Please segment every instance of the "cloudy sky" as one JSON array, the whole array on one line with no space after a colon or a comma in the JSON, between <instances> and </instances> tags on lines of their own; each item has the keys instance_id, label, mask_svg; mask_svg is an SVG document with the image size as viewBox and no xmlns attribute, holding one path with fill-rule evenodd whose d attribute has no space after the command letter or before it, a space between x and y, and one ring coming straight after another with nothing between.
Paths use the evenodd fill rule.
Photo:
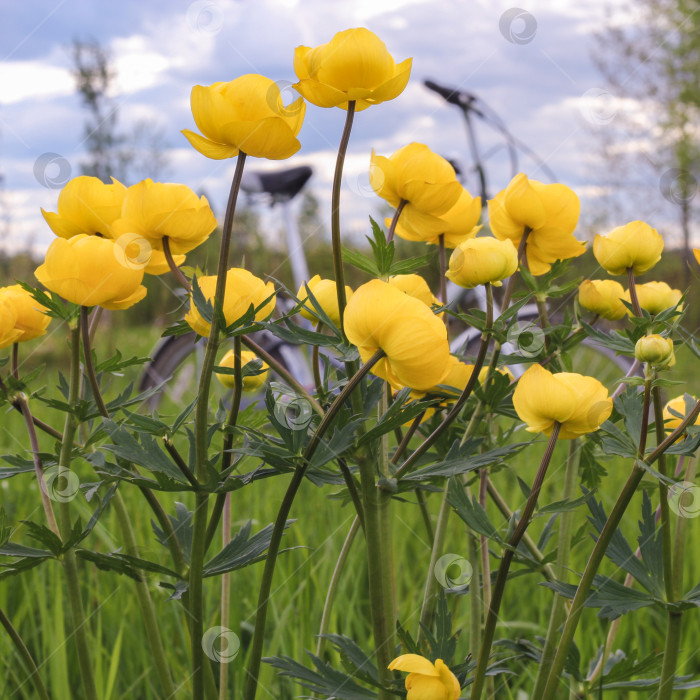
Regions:
<instances>
[{"instance_id":1,"label":"cloudy sky","mask_svg":"<svg viewBox=\"0 0 700 700\"><path fill-rule=\"evenodd\" d=\"M192 150L179 130L195 127L188 104L192 85L230 80L244 73L260 73L280 82L286 100L292 100L294 47L327 42L337 30L364 25L382 38L397 61L413 56L413 73L407 90L397 99L358 114L352 136L343 193L348 228L359 232L379 204L366 179L371 148L386 156L409 141L421 142L470 169L465 131L458 112L421 85L428 78L475 93L500 116L511 132L535 151L560 180L575 189L583 201L582 223L587 227L600 220L601 195L605 193L591 133L614 123L617 107L592 62L593 34L604 24L606 0L534 0L521 9L499 0L123 0L117 4L88 0L40 0L21 2L3 1L0 29L0 170L2 176L0 245L45 247L52 238L38 208L54 210L60 186L69 172L77 176L85 149L83 112L71 74L70 44L74 40L97 40L110 51L118 75L113 96L123 130L143 118L157 123L164 133L170 169L162 177L207 192L217 215L221 216L234 164L209 160ZM312 184L322 202L327 201L336 148L345 115L339 109L325 110L309 105L300 138L303 147L287 164L310 164L316 169ZM510 176L507 154L495 132L482 124L478 136L488 159L491 195L506 185ZM548 180L545 169L524 155L519 168L535 179ZM249 169L274 168L281 165L257 160ZM655 201L650 201L648 216L663 217Z\"/></svg>"}]
</instances>

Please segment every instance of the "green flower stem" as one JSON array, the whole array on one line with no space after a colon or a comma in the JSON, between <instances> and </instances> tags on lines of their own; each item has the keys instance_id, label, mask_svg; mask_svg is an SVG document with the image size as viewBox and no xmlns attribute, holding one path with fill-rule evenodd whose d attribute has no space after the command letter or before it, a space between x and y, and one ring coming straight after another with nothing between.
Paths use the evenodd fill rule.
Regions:
<instances>
[{"instance_id":1,"label":"green flower stem","mask_svg":"<svg viewBox=\"0 0 700 700\"><path fill-rule=\"evenodd\" d=\"M312 351L312 365L314 381L314 386L319 397L323 402L325 393L324 391L320 368L320 359L319 346L314 344ZM319 333L323 326L322 322L319 321L316 325L315 331Z\"/></svg>"},{"instance_id":2,"label":"green flower stem","mask_svg":"<svg viewBox=\"0 0 700 700\"><path fill-rule=\"evenodd\" d=\"M80 580L75 553L71 547L63 556L62 561L66 579L67 591L71 613L71 620L76 643L81 679L86 700L97 700L98 696L92 667L87 625L80 588ZM79 322L70 332L71 359L68 403L73 408L78 402L80 386L80 331ZM73 442L77 426L77 420L71 412L66 412L62 442L59 457L57 478L62 478L66 471L70 471ZM72 526L69 501L60 501L58 508L59 529L64 542L70 537Z\"/></svg>"},{"instance_id":3,"label":"green flower stem","mask_svg":"<svg viewBox=\"0 0 700 700\"><path fill-rule=\"evenodd\" d=\"M320 444L322 437L331 425L347 398L351 395L362 379L385 354L380 349L350 379L323 416L317 428L305 449L301 462L296 468L279 509L273 528L265 562L259 593L253 638L251 645L244 696L245 700L254 700L257 690L264 638L267 611L274 572L284 529L296 494L302 482L310 460Z\"/></svg>"},{"instance_id":4,"label":"green flower stem","mask_svg":"<svg viewBox=\"0 0 700 700\"><path fill-rule=\"evenodd\" d=\"M364 530L364 510L361 498L356 481L345 459L339 457L337 460L339 467L357 514L361 526Z\"/></svg>"},{"instance_id":5,"label":"green flower stem","mask_svg":"<svg viewBox=\"0 0 700 700\"><path fill-rule=\"evenodd\" d=\"M590 589L606 550L638 486L646 472L635 460L632 471L620 494L616 503L611 512L590 556L574 597L559 643L558 650L553 662L543 696L540 700L551 700L555 696L560 676L563 670L568 653ZM678 427L645 458L646 464L651 465L679 438L688 426L694 422L700 412L700 401L698 401L687 417L682 421ZM643 419L639 455L643 457L647 429L649 401L649 381L645 386Z\"/></svg>"},{"instance_id":6,"label":"green flower stem","mask_svg":"<svg viewBox=\"0 0 700 700\"><path fill-rule=\"evenodd\" d=\"M145 576L141 574L135 582L137 596L152 656L162 691L166 697L172 697L176 691L171 677L153 603ZM88 308L82 305L80 320L85 372L88 378L94 399L100 413L104 418L109 419L110 415L102 397L93 361L88 322ZM128 555L136 557L139 555L138 547L131 523L131 517L121 494L118 490L114 496L112 503L125 543L125 550Z\"/></svg>"},{"instance_id":7,"label":"green flower stem","mask_svg":"<svg viewBox=\"0 0 700 700\"><path fill-rule=\"evenodd\" d=\"M167 263L170 269L178 281L187 291L191 290L190 283L180 268L176 264L173 258L171 251L169 237L165 235L162 240L163 252Z\"/></svg>"},{"instance_id":8,"label":"green flower stem","mask_svg":"<svg viewBox=\"0 0 700 700\"><path fill-rule=\"evenodd\" d=\"M230 615L230 604L231 586L230 573L226 572L221 576L221 595L220 612L221 626L228 627ZM228 545L231 539L231 509L230 492L225 495L223 511L222 528L222 549ZM219 669L219 700L226 700L228 696L228 691L229 671L227 663L221 663Z\"/></svg>"},{"instance_id":9,"label":"green flower stem","mask_svg":"<svg viewBox=\"0 0 700 700\"><path fill-rule=\"evenodd\" d=\"M440 299L443 305L447 305L447 297L446 284L447 280L445 275L447 270L447 264L444 234L440 234L438 238L439 244L439 250L440 288Z\"/></svg>"},{"instance_id":10,"label":"green flower stem","mask_svg":"<svg viewBox=\"0 0 700 700\"><path fill-rule=\"evenodd\" d=\"M501 305L501 314L507 309L510 304L514 290L516 276L514 273L508 280ZM531 231L530 227L525 227L523 235L519 243L517 253L518 259L520 264L526 263L526 248L527 240Z\"/></svg>"},{"instance_id":11,"label":"green flower stem","mask_svg":"<svg viewBox=\"0 0 700 700\"><path fill-rule=\"evenodd\" d=\"M470 610L469 626L470 632L469 641L470 659L474 660L478 658L481 637L482 623L482 608L479 596L474 594L480 574L480 557L477 539L468 527L466 530L469 561L472 568L472 575L469 592Z\"/></svg>"},{"instance_id":12,"label":"green flower stem","mask_svg":"<svg viewBox=\"0 0 700 700\"><path fill-rule=\"evenodd\" d=\"M557 647L560 628L566 617L566 601L562 596L555 594L551 610L548 628L536 679L532 697L537 698L541 696L546 680L546 672L552 661ZM557 580L565 582L568 576L569 569L571 541L575 516L575 511L564 511L560 516L560 523L555 570ZM578 441L574 439L570 443L567 459L562 499L569 500L573 498L576 490L579 461L579 449Z\"/></svg>"},{"instance_id":13,"label":"green flower stem","mask_svg":"<svg viewBox=\"0 0 700 700\"><path fill-rule=\"evenodd\" d=\"M470 696L471 700L479 700L482 693L501 602L507 581L508 573L518 545L522 539L533 515L549 464L560 432L561 424L555 423L525 506L501 559L494 586L492 599L488 614L485 621L484 631Z\"/></svg>"},{"instance_id":14,"label":"green flower stem","mask_svg":"<svg viewBox=\"0 0 700 700\"><path fill-rule=\"evenodd\" d=\"M674 565L673 578L678 590L683 590L683 568L687 527L689 523L689 518L685 517L679 517L677 522L674 545ZM694 483L697 467L697 460L691 457L685 457L687 463L684 480L690 483ZM681 466L679 459L679 466Z\"/></svg>"},{"instance_id":15,"label":"green flower stem","mask_svg":"<svg viewBox=\"0 0 700 700\"><path fill-rule=\"evenodd\" d=\"M469 379L462 393L444 419L434 430L404 462L393 475L398 481L431 446L458 415L471 394L478 381L478 376L484 362L491 336L491 329L493 321L493 294L491 284L486 285L487 300L486 319L485 326L475 364Z\"/></svg>"},{"instance_id":16,"label":"green flower stem","mask_svg":"<svg viewBox=\"0 0 700 700\"><path fill-rule=\"evenodd\" d=\"M22 662L33 684L39 700L49 700L49 693L44 685L35 662L32 656L18 632L13 626L11 621L2 608L0 608L0 624L3 626L15 647Z\"/></svg>"},{"instance_id":17,"label":"green flower stem","mask_svg":"<svg viewBox=\"0 0 700 700\"><path fill-rule=\"evenodd\" d=\"M12 347L11 360L11 372L13 377L17 380L19 379L19 343L13 343Z\"/></svg>"},{"instance_id":18,"label":"green flower stem","mask_svg":"<svg viewBox=\"0 0 700 700\"><path fill-rule=\"evenodd\" d=\"M485 615L490 607L492 598L491 577L488 538L484 535L479 535L479 542L481 569L483 573L482 594L482 603ZM489 478L488 477L488 471L485 467L479 470L479 503L485 512L486 508L487 495Z\"/></svg>"},{"instance_id":19,"label":"green flower stem","mask_svg":"<svg viewBox=\"0 0 700 700\"><path fill-rule=\"evenodd\" d=\"M223 306L226 288L226 279L229 262L231 237L237 199L246 158L246 154L241 151L238 156L227 205L219 253L213 315L201 371L195 415L195 475L198 481L204 484L207 480L209 399L213 369L219 344L219 313L215 311L219 305ZM189 575L189 587L193 700L201 700L204 696L204 664L207 663L202 646L204 615L203 586L202 574L204 563L208 516L209 494L205 492L196 493Z\"/></svg>"},{"instance_id":20,"label":"green flower stem","mask_svg":"<svg viewBox=\"0 0 700 700\"><path fill-rule=\"evenodd\" d=\"M680 644L682 620L683 613L675 611L669 611L667 632L663 655L663 662L658 693L657 700L669 700L673 692L673 686L678 659L678 655Z\"/></svg>"},{"instance_id":21,"label":"green flower stem","mask_svg":"<svg viewBox=\"0 0 700 700\"><path fill-rule=\"evenodd\" d=\"M635 277L633 267L627 268L628 280L628 284L630 295L630 300L635 314L638 318L642 316L642 312L637 293Z\"/></svg>"},{"instance_id":22,"label":"green flower stem","mask_svg":"<svg viewBox=\"0 0 700 700\"><path fill-rule=\"evenodd\" d=\"M316 656L321 656L325 640L323 636L327 631L331 612L341 575L344 569L354 540L360 528L360 520L358 516L355 516L342 547L331 578L327 592L320 625L316 650Z\"/></svg>"},{"instance_id":23,"label":"green flower stem","mask_svg":"<svg viewBox=\"0 0 700 700\"><path fill-rule=\"evenodd\" d=\"M347 106L346 119L339 146L335 169L332 189L331 212L331 228L333 261L340 320L340 328L343 329L344 311L347 303L346 296L341 244L340 217L340 198L343 168L354 117L356 104L354 100L349 100Z\"/></svg>"},{"instance_id":24,"label":"green flower stem","mask_svg":"<svg viewBox=\"0 0 700 700\"><path fill-rule=\"evenodd\" d=\"M429 510L428 511L427 500L422 490L417 487L415 491L418 506L425 526L428 542L434 541L435 535Z\"/></svg>"},{"instance_id":25,"label":"green flower stem","mask_svg":"<svg viewBox=\"0 0 700 700\"><path fill-rule=\"evenodd\" d=\"M398 221L404 208L408 204L407 200L401 199L398 206L395 211L393 216L387 236L387 243L392 241L394 237Z\"/></svg>"}]
</instances>

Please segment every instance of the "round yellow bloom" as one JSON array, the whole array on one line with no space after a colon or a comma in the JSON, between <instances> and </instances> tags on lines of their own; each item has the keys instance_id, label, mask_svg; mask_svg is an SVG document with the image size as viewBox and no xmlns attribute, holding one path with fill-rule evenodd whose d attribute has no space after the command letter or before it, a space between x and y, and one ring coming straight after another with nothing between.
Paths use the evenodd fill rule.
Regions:
<instances>
[{"instance_id":1,"label":"round yellow bloom","mask_svg":"<svg viewBox=\"0 0 700 700\"><path fill-rule=\"evenodd\" d=\"M700 265L700 248L695 248L697 249L693 249L693 253L696 260Z\"/></svg>"},{"instance_id":2,"label":"round yellow bloom","mask_svg":"<svg viewBox=\"0 0 700 700\"><path fill-rule=\"evenodd\" d=\"M679 427L683 419L671 413L671 410L682 416L686 416L687 414L684 395L681 395L667 402L663 410L664 424L667 430L671 431ZM695 425L700 425L700 416L695 420ZM696 397L692 396L693 400L697 400Z\"/></svg>"},{"instance_id":3,"label":"round yellow bloom","mask_svg":"<svg viewBox=\"0 0 700 700\"><path fill-rule=\"evenodd\" d=\"M16 327L17 321L17 313L14 307L8 302L0 297L0 349L9 346L18 341L23 332Z\"/></svg>"},{"instance_id":4,"label":"round yellow bloom","mask_svg":"<svg viewBox=\"0 0 700 700\"><path fill-rule=\"evenodd\" d=\"M662 367L669 367L675 365L674 345L673 340L662 336L658 334L650 334L642 337L638 340L635 346L635 358L639 361Z\"/></svg>"},{"instance_id":5,"label":"round yellow bloom","mask_svg":"<svg viewBox=\"0 0 700 700\"><path fill-rule=\"evenodd\" d=\"M511 383L515 382L515 377L512 372L508 367L499 367L495 370L502 375L508 378ZM489 367L482 367L479 374L479 379L480 385L484 383L488 374Z\"/></svg>"},{"instance_id":6,"label":"round yellow bloom","mask_svg":"<svg viewBox=\"0 0 700 700\"><path fill-rule=\"evenodd\" d=\"M58 199L57 214L40 209L46 221L57 236L67 239L80 234L94 235L99 234L110 238L111 224L121 216L122 203L126 192L126 187L112 177L112 184L106 184L96 177L88 176L80 176L70 180L62 189Z\"/></svg>"},{"instance_id":7,"label":"round yellow bloom","mask_svg":"<svg viewBox=\"0 0 700 700\"><path fill-rule=\"evenodd\" d=\"M252 305L256 309L269 299L255 315L255 321L261 321L269 317L274 310L276 300L274 295L275 290L272 282L265 283L247 270L239 268L232 268L227 271L225 292L223 304L223 312L227 325L230 325L246 314ZM208 337L212 325L201 316L195 305L192 302L190 308L184 319L195 332L204 337ZM197 277L197 282L204 297L213 303L216 289L217 276Z\"/></svg>"},{"instance_id":8,"label":"round yellow bloom","mask_svg":"<svg viewBox=\"0 0 700 700\"><path fill-rule=\"evenodd\" d=\"M632 268L635 274L640 274L649 270L660 260L664 244L662 236L654 229L644 222L638 220L616 228L604 236L596 235L593 244L594 256L599 263L609 274L616 275L626 274L628 268Z\"/></svg>"},{"instance_id":9,"label":"round yellow bloom","mask_svg":"<svg viewBox=\"0 0 700 700\"><path fill-rule=\"evenodd\" d=\"M263 361L260 374L244 376L242 382L242 390L251 392L257 390L264 385L269 369L269 365ZM223 357L218 364L220 366L234 369L235 363L235 353L231 349ZM217 376L222 385L232 390L235 385L235 378L233 374L229 374L217 373ZM243 368L258 357L251 351L243 350L241 354L242 369Z\"/></svg>"},{"instance_id":10,"label":"round yellow bloom","mask_svg":"<svg viewBox=\"0 0 700 700\"><path fill-rule=\"evenodd\" d=\"M501 286L501 280L511 276L518 268L517 250L510 240L500 240L490 237L482 237L465 240L457 246L450 257L449 266L446 277L460 286L467 288L472 288L482 284L492 284L496 286Z\"/></svg>"},{"instance_id":11,"label":"round yellow bloom","mask_svg":"<svg viewBox=\"0 0 700 700\"><path fill-rule=\"evenodd\" d=\"M388 279L388 283L403 292L423 302L428 308L441 303L433 294L425 279L421 276L417 274L394 275Z\"/></svg>"},{"instance_id":12,"label":"round yellow bloom","mask_svg":"<svg viewBox=\"0 0 700 700\"><path fill-rule=\"evenodd\" d=\"M182 184L154 182L150 179L146 179L128 188L123 201L121 220L115 224L115 237L130 233L134 233L144 237L155 251L163 251L163 237L168 237L171 251L174 255L187 253L204 242L215 229L217 222L205 196L198 197L188 186Z\"/></svg>"},{"instance_id":13,"label":"round yellow bloom","mask_svg":"<svg viewBox=\"0 0 700 700\"><path fill-rule=\"evenodd\" d=\"M299 150L300 144L296 138L302 126L306 107L302 97L285 107L277 84L268 78L255 74L247 74L228 82L218 82L208 86L197 85L191 91L191 107L194 119L203 136L188 130L181 131L196 150L211 159L223 159L235 157L241 151L251 156L278 160L288 158Z\"/></svg>"},{"instance_id":14,"label":"round yellow bloom","mask_svg":"<svg viewBox=\"0 0 700 700\"><path fill-rule=\"evenodd\" d=\"M425 229L415 229L410 224L404 224L404 209L395 229L397 235L407 240L420 241L430 244L437 245L442 234L445 247L453 250L458 244L467 239L474 238L481 228L478 224L481 213L481 197L474 197L463 187L456 203L444 214L439 216L441 232L436 234ZM391 218L386 218L385 222L388 227L391 223Z\"/></svg>"},{"instance_id":15,"label":"round yellow bloom","mask_svg":"<svg viewBox=\"0 0 700 700\"><path fill-rule=\"evenodd\" d=\"M380 349L386 354L373 368L372 372L386 380L396 389L404 386L424 391L442 382L450 368L451 364L446 326L424 303L383 281L373 280L363 285L356 290L346 309L344 318L346 335L349 341L358 347L363 363Z\"/></svg>"},{"instance_id":16,"label":"round yellow bloom","mask_svg":"<svg viewBox=\"0 0 700 700\"><path fill-rule=\"evenodd\" d=\"M405 682L405 687L408 692L406 700L458 700L460 693L460 686L456 677L441 659L437 659L434 664L424 657L416 654L405 654L394 659L389 666L389 670L396 670L409 672Z\"/></svg>"},{"instance_id":17,"label":"round yellow bloom","mask_svg":"<svg viewBox=\"0 0 700 700\"><path fill-rule=\"evenodd\" d=\"M72 303L87 306L99 306L113 310L129 308L146 296L146 288L141 285L144 269L138 269L124 264L123 253L111 239L81 234L67 240L62 238L54 240L47 251L44 263L35 272L36 278L47 288Z\"/></svg>"},{"instance_id":18,"label":"round yellow bloom","mask_svg":"<svg viewBox=\"0 0 700 700\"><path fill-rule=\"evenodd\" d=\"M513 396L513 404L518 416L528 425L527 430L531 432L541 432L550 436L555 422L562 424L558 439L572 439L597 430L612 412L613 402L604 386L595 378L567 372L553 374L538 364L534 364L520 377Z\"/></svg>"},{"instance_id":19,"label":"round yellow bloom","mask_svg":"<svg viewBox=\"0 0 700 700\"><path fill-rule=\"evenodd\" d=\"M320 275L315 275L306 284L302 284L297 292L297 296L301 303L308 301L307 286L323 310L336 326L340 326L340 318L337 295L336 285L335 281L321 278ZM312 314L315 310L313 305L310 301L300 309L301 315L308 320L315 323L318 319ZM345 286L346 300L349 301L353 294L353 290L347 285Z\"/></svg>"},{"instance_id":20,"label":"round yellow bloom","mask_svg":"<svg viewBox=\"0 0 700 700\"><path fill-rule=\"evenodd\" d=\"M638 284L635 286L640 307L651 314L655 315L669 308L676 306L682 297L682 292L676 289L672 289L666 282L650 282L643 284ZM625 291L624 299L629 303L631 298L628 290ZM627 310L630 315L634 312Z\"/></svg>"},{"instance_id":21,"label":"round yellow bloom","mask_svg":"<svg viewBox=\"0 0 700 700\"><path fill-rule=\"evenodd\" d=\"M348 101L355 101L357 112L370 106L396 98L405 88L410 75L412 59L407 59L397 65L384 44L375 34L365 28L354 28L337 33L329 42L314 48L300 46L296 48L294 56L294 69L299 81L294 86L300 94L310 102L320 107L328 108L337 106L347 110Z\"/></svg>"},{"instance_id":22,"label":"round yellow bloom","mask_svg":"<svg viewBox=\"0 0 700 700\"><path fill-rule=\"evenodd\" d=\"M31 340L44 334L51 320L50 316L45 314L46 308L37 302L27 290L18 285L0 288L0 300L14 308L16 314L15 329L22 332L15 342L22 342Z\"/></svg>"},{"instance_id":23,"label":"round yellow bloom","mask_svg":"<svg viewBox=\"0 0 700 700\"><path fill-rule=\"evenodd\" d=\"M626 298L626 293L621 284L614 280L584 280L579 287L579 302L582 307L599 315L607 320L619 320L627 314L628 310L620 300Z\"/></svg>"},{"instance_id":24,"label":"round yellow bloom","mask_svg":"<svg viewBox=\"0 0 700 700\"><path fill-rule=\"evenodd\" d=\"M534 275L546 274L554 262L580 256L585 252L585 244L574 238L573 233L577 226L580 210L580 203L576 194L563 184L544 184L535 180L530 180L522 173L515 176L506 189L498 193L488 204L490 227L495 237L501 240L510 239L517 249L526 228L530 229L526 244L526 254L529 270Z\"/></svg>"},{"instance_id":25,"label":"round yellow bloom","mask_svg":"<svg viewBox=\"0 0 700 700\"><path fill-rule=\"evenodd\" d=\"M464 189L458 181L453 167L448 161L432 151L425 144L411 143L398 150L388 158L376 155L372 150L370 169L370 183L375 192L396 209L403 199L407 202L402 211L396 231L397 235L411 240L432 241L445 232L447 224L441 217L449 212L457 203Z\"/></svg>"}]
</instances>

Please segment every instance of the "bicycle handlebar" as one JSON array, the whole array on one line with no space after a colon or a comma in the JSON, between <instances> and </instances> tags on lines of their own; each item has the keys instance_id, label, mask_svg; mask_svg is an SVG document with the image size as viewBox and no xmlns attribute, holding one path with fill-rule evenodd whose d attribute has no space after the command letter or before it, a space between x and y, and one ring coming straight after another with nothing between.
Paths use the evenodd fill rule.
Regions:
<instances>
[{"instance_id":1,"label":"bicycle handlebar","mask_svg":"<svg viewBox=\"0 0 700 700\"><path fill-rule=\"evenodd\" d=\"M471 110L482 116L480 112L473 107L474 102L476 102L478 98L471 93L441 85L431 80L425 80L424 85L441 96L449 103L457 106L464 110Z\"/></svg>"}]
</instances>

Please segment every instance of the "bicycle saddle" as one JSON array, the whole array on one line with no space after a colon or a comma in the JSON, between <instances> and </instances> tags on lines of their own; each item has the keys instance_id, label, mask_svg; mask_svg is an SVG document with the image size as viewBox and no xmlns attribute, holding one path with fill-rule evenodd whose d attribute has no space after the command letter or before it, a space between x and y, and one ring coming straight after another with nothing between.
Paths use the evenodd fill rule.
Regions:
<instances>
[{"instance_id":1,"label":"bicycle saddle","mask_svg":"<svg viewBox=\"0 0 700 700\"><path fill-rule=\"evenodd\" d=\"M271 172L256 172L244 173L241 186L246 193L267 193L277 200L290 200L299 193L313 173L312 168L308 166L300 166Z\"/></svg>"}]
</instances>

